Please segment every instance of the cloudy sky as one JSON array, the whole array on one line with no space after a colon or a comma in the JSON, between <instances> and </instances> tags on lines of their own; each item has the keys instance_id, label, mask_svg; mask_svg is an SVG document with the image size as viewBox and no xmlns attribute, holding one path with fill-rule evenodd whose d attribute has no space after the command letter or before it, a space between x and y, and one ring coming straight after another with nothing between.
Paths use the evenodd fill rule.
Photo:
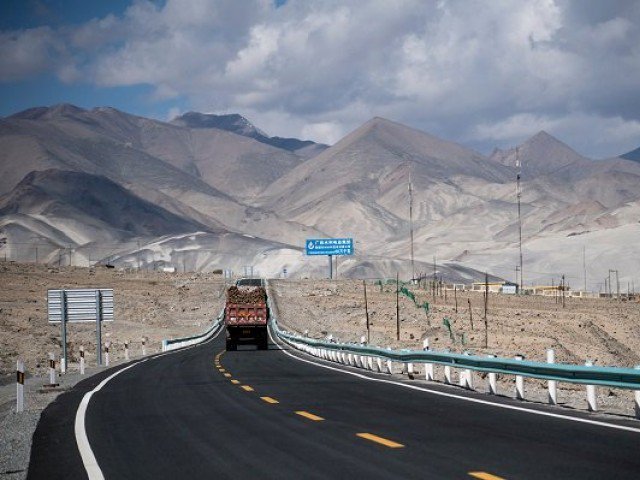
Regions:
<instances>
[{"instance_id":1,"label":"cloudy sky","mask_svg":"<svg viewBox=\"0 0 640 480\"><path fill-rule=\"evenodd\" d=\"M193 0L88 2L84 0L1 0L0 5L0 116L34 106L68 102L87 108L109 105L128 112L165 120L188 110L218 113L239 112L271 135L294 136L332 143L373 116L385 117L489 153L495 147L513 146L544 128L583 154L596 158L618 155L640 146L640 1L592 0L471 0L467 1L383 0Z\"/></svg>"}]
</instances>

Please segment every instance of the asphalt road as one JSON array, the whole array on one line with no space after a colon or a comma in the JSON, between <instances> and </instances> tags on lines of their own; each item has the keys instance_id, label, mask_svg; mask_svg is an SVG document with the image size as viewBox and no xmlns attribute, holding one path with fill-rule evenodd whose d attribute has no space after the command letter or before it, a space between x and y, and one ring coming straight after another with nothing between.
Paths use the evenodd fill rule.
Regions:
<instances>
[{"instance_id":1,"label":"asphalt road","mask_svg":"<svg viewBox=\"0 0 640 480\"><path fill-rule=\"evenodd\" d=\"M207 344L143 362L109 381L89 402L85 425L92 450L106 479L317 478L408 478L563 479L640 478L640 434L562 419L537 415L450 398L364 379L298 360L271 345L267 352L248 348L224 353L223 334ZM59 398L45 410L34 437L29 473L29 479L87 478L75 441L74 420L81 398L113 371L90 378ZM457 388L437 386L433 390L472 396ZM498 398L499 403L523 406L522 402Z\"/></svg>"}]
</instances>

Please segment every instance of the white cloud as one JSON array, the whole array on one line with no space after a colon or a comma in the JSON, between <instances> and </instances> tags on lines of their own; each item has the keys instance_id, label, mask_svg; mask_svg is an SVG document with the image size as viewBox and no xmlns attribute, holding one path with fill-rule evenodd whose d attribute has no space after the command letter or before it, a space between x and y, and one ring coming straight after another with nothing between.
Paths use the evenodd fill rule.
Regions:
<instances>
[{"instance_id":1,"label":"white cloud","mask_svg":"<svg viewBox=\"0 0 640 480\"><path fill-rule=\"evenodd\" d=\"M55 69L56 58L64 55L64 45L56 36L54 31L48 27L41 27L18 31L0 32L0 82L16 81L42 72L51 69Z\"/></svg>"},{"instance_id":2,"label":"white cloud","mask_svg":"<svg viewBox=\"0 0 640 480\"><path fill-rule=\"evenodd\" d=\"M518 141L542 128L552 131L586 155L620 154L621 145L640 145L636 127L640 117L640 3L618 1L605 8L575 0L551 0L486 2L482 0L425 2L418 0L386 1L290 0L277 9L271 0L224 1L168 0L163 6L144 0L136 0L121 17L111 15L73 27L0 33L0 64L5 81L18 79L49 69L68 82L83 78L102 86L152 85L155 99L187 98L193 110L241 113L272 134L308 136L320 141L334 139L378 114L456 141L468 141L487 152L495 142Z\"/></svg>"}]
</instances>

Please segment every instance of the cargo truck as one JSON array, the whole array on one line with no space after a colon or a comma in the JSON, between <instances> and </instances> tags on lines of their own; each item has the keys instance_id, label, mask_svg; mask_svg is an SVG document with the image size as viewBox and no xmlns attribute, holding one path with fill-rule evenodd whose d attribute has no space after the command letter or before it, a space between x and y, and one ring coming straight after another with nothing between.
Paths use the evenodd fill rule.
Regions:
<instances>
[{"instance_id":1,"label":"cargo truck","mask_svg":"<svg viewBox=\"0 0 640 480\"><path fill-rule=\"evenodd\" d=\"M267 304L267 295L261 279L242 279L237 281L235 286L228 287L224 321L226 328L226 350L236 350L238 344L255 344L259 350L268 350L268 334L267 327L269 314Z\"/></svg>"}]
</instances>

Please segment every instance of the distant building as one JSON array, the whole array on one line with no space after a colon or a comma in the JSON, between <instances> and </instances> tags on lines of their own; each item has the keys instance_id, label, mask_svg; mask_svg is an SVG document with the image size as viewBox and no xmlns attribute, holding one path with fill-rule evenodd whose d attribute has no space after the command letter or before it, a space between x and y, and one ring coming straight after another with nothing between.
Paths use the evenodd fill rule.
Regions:
<instances>
[{"instance_id":1,"label":"distant building","mask_svg":"<svg viewBox=\"0 0 640 480\"><path fill-rule=\"evenodd\" d=\"M510 293L514 294L517 293L517 286L514 282L501 281L499 282L473 282L471 290L474 291L480 291L484 292L488 288L489 292L494 293Z\"/></svg>"}]
</instances>

